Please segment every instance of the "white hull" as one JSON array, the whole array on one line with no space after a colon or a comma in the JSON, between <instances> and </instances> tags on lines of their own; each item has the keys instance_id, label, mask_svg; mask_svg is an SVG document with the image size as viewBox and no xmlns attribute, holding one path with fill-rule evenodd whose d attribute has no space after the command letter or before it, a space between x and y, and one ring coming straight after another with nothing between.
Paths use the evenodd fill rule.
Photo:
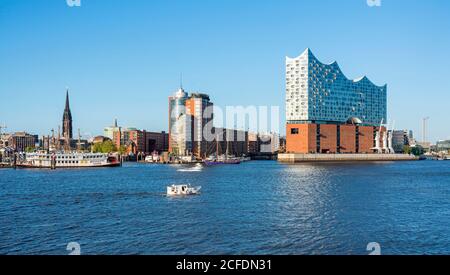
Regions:
<instances>
[{"instance_id":1,"label":"white hull","mask_svg":"<svg viewBox=\"0 0 450 275\"><path fill-rule=\"evenodd\" d=\"M199 194L201 187L192 187L189 185L173 185L167 187L167 196L178 196L195 195Z\"/></svg>"},{"instance_id":2,"label":"white hull","mask_svg":"<svg viewBox=\"0 0 450 275\"><path fill-rule=\"evenodd\" d=\"M53 154L43 153L31 153L25 155L25 160L17 164L18 167L27 168L46 168L50 169L71 168L82 168L105 167L109 167L120 166L120 162L116 158L111 158L106 154L84 153L57 153Z\"/></svg>"}]
</instances>

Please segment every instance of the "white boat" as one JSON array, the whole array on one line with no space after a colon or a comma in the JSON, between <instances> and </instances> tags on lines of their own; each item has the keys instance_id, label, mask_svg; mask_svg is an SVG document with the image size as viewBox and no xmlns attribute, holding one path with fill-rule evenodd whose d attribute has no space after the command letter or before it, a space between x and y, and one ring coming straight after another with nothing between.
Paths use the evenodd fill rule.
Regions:
<instances>
[{"instance_id":1,"label":"white boat","mask_svg":"<svg viewBox=\"0 0 450 275\"><path fill-rule=\"evenodd\" d=\"M199 194L201 187L192 187L189 185L183 184L185 185L176 185L168 186L167 189L167 196L180 196L191 195L195 195Z\"/></svg>"},{"instance_id":2,"label":"white boat","mask_svg":"<svg viewBox=\"0 0 450 275\"><path fill-rule=\"evenodd\" d=\"M113 156L108 154L96 153L76 153L78 152L69 153L59 152L55 153L39 152L37 153L27 153L23 159L17 163L17 167L26 168L49 168L53 169L62 168L77 168L100 167L113 167L120 166L120 162L117 156Z\"/></svg>"},{"instance_id":3,"label":"white boat","mask_svg":"<svg viewBox=\"0 0 450 275\"><path fill-rule=\"evenodd\" d=\"M176 170L179 172L201 172L203 169L203 165L201 163L197 163L195 166L187 168L183 168Z\"/></svg>"},{"instance_id":4,"label":"white boat","mask_svg":"<svg viewBox=\"0 0 450 275\"><path fill-rule=\"evenodd\" d=\"M148 155L145 159L145 162L150 163L151 163L155 162L154 158L151 154L149 157Z\"/></svg>"}]
</instances>

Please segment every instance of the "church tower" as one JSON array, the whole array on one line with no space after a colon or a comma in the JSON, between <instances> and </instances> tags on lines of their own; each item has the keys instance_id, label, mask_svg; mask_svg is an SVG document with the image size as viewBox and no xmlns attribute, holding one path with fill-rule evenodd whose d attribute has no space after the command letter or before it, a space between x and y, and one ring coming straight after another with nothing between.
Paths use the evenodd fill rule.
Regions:
<instances>
[{"instance_id":1,"label":"church tower","mask_svg":"<svg viewBox=\"0 0 450 275\"><path fill-rule=\"evenodd\" d=\"M63 126L62 130L63 134L63 138L70 144L70 140L73 138L72 121L72 117L69 102L69 93L67 89L66 94L66 99L65 108L63 116Z\"/></svg>"}]
</instances>

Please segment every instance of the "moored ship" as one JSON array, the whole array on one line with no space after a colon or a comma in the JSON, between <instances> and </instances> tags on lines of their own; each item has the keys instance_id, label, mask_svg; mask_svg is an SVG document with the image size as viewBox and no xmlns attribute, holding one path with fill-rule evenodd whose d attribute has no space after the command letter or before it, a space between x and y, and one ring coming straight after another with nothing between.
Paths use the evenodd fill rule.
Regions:
<instances>
[{"instance_id":1,"label":"moored ship","mask_svg":"<svg viewBox=\"0 0 450 275\"><path fill-rule=\"evenodd\" d=\"M220 156L217 158L211 158L204 160L204 164L208 166L211 166L225 164L239 164L241 163L241 159L234 157L224 156Z\"/></svg>"},{"instance_id":2,"label":"moored ship","mask_svg":"<svg viewBox=\"0 0 450 275\"><path fill-rule=\"evenodd\" d=\"M17 163L17 167L24 168L46 168L50 169L67 168L82 168L105 167L116 167L121 165L120 156L118 156L100 153L81 153L75 152L71 153L63 152L52 153L42 152L36 153L27 153L22 160Z\"/></svg>"}]
</instances>

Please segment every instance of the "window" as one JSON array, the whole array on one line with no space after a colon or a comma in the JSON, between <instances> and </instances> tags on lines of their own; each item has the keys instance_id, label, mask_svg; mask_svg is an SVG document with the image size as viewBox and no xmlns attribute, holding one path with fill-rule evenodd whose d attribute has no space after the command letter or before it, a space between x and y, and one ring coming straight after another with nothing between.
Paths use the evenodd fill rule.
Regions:
<instances>
[{"instance_id":1,"label":"window","mask_svg":"<svg viewBox=\"0 0 450 275\"><path fill-rule=\"evenodd\" d=\"M291 134L294 135L298 135L299 133L299 128L292 128L291 130Z\"/></svg>"}]
</instances>

